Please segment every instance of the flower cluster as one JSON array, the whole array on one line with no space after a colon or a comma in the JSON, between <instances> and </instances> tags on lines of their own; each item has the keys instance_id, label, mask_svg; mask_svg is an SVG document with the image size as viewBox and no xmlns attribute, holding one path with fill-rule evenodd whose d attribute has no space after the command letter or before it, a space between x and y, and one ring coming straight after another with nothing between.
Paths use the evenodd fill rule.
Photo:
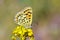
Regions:
<instances>
[{"instance_id":1,"label":"flower cluster","mask_svg":"<svg viewBox=\"0 0 60 40\"><path fill-rule=\"evenodd\" d=\"M18 26L14 29L13 34L14 36L11 37L13 38L11 39L16 40L16 37L19 37L20 39L21 40L26 40L27 36L30 40L34 40L33 32L31 28L26 28L23 26Z\"/></svg>"}]
</instances>

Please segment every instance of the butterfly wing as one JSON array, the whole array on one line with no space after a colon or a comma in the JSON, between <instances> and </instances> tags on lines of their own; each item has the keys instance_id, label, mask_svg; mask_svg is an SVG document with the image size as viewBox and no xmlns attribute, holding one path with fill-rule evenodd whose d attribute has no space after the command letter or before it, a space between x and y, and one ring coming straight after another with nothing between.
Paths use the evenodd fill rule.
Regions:
<instances>
[{"instance_id":1,"label":"butterfly wing","mask_svg":"<svg viewBox=\"0 0 60 40\"><path fill-rule=\"evenodd\" d=\"M15 20L18 25L22 25L28 27L26 26L31 26L32 22L32 8L31 7L27 7L25 8L21 11L16 14L15 19Z\"/></svg>"}]
</instances>

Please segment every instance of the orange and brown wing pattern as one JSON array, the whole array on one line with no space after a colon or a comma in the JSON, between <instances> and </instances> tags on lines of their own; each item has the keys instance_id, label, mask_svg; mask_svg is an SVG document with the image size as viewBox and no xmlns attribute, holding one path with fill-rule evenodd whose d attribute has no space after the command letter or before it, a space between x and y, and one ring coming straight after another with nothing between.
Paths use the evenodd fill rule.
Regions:
<instances>
[{"instance_id":1,"label":"orange and brown wing pattern","mask_svg":"<svg viewBox=\"0 0 60 40\"><path fill-rule=\"evenodd\" d=\"M21 11L16 14L15 19L16 23L19 25L30 26L31 26L32 22L32 8L31 7L27 7L25 8Z\"/></svg>"}]
</instances>

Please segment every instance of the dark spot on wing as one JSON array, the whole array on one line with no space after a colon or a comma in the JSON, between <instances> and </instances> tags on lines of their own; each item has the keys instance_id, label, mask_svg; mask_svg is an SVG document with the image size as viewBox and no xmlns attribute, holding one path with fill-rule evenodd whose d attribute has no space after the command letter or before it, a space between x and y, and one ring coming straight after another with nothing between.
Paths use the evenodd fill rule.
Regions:
<instances>
[{"instance_id":1,"label":"dark spot on wing","mask_svg":"<svg viewBox=\"0 0 60 40\"><path fill-rule=\"evenodd\" d=\"M31 21L30 19L29 22Z\"/></svg>"},{"instance_id":2,"label":"dark spot on wing","mask_svg":"<svg viewBox=\"0 0 60 40\"><path fill-rule=\"evenodd\" d=\"M29 14L24 14L27 15Z\"/></svg>"},{"instance_id":3,"label":"dark spot on wing","mask_svg":"<svg viewBox=\"0 0 60 40\"><path fill-rule=\"evenodd\" d=\"M30 13L31 15L31 12L27 12Z\"/></svg>"},{"instance_id":4,"label":"dark spot on wing","mask_svg":"<svg viewBox=\"0 0 60 40\"><path fill-rule=\"evenodd\" d=\"M29 16L31 16L30 14Z\"/></svg>"},{"instance_id":5,"label":"dark spot on wing","mask_svg":"<svg viewBox=\"0 0 60 40\"><path fill-rule=\"evenodd\" d=\"M31 19L30 17L29 19Z\"/></svg>"},{"instance_id":6,"label":"dark spot on wing","mask_svg":"<svg viewBox=\"0 0 60 40\"><path fill-rule=\"evenodd\" d=\"M26 18L25 16L24 19Z\"/></svg>"},{"instance_id":7,"label":"dark spot on wing","mask_svg":"<svg viewBox=\"0 0 60 40\"><path fill-rule=\"evenodd\" d=\"M24 11L24 13L28 11L29 10L31 9L28 9Z\"/></svg>"}]
</instances>

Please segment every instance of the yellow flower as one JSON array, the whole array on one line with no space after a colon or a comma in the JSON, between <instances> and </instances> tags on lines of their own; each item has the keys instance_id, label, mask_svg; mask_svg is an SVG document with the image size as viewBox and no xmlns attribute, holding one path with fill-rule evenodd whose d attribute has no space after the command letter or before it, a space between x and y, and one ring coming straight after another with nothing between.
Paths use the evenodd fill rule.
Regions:
<instances>
[{"instance_id":1,"label":"yellow flower","mask_svg":"<svg viewBox=\"0 0 60 40\"><path fill-rule=\"evenodd\" d=\"M32 29L30 28L26 29L29 31L27 32L32 32Z\"/></svg>"},{"instance_id":2,"label":"yellow flower","mask_svg":"<svg viewBox=\"0 0 60 40\"><path fill-rule=\"evenodd\" d=\"M27 29L28 31L28 36L32 36L33 34L33 32L31 28Z\"/></svg>"},{"instance_id":3,"label":"yellow flower","mask_svg":"<svg viewBox=\"0 0 60 40\"><path fill-rule=\"evenodd\" d=\"M15 36L12 36L12 40L16 40Z\"/></svg>"},{"instance_id":4,"label":"yellow flower","mask_svg":"<svg viewBox=\"0 0 60 40\"><path fill-rule=\"evenodd\" d=\"M13 32L14 35L12 38L13 40L17 40L16 39L14 36L17 36L21 38L21 40L25 40L26 37L31 37L30 38L30 40L34 40L33 33L32 29L30 28L26 28L23 26L17 26ZM26 36L26 35L27 35L28 36Z\"/></svg>"},{"instance_id":5,"label":"yellow flower","mask_svg":"<svg viewBox=\"0 0 60 40\"><path fill-rule=\"evenodd\" d=\"M22 35L21 40L26 40L25 37L24 38Z\"/></svg>"},{"instance_id":6,"label":"yellow flower","mask_svg":"<svg viewBox=\"0 0 60 40\"><path fill-rule=\"evenodd\" d=\"M25 28L22 28L22 29L23 34L22 32L23 36L27 31Z\"/></svg>"},{"instance_id":7,"label":"yellow flower","mask_svg":"<svg viewBox=\"0 0 60 40\"><path fill-rule=\"evenodd\" d=\"M29 35L27 36L32 36L34 34L31 32L27 34Z\"/></svg>"},{"instance_id":8,"label":"yellow flower","mask_svg":"<svg viewBox=\"0 0 60 40\"><path fill-rule=\"evenodd\" d=\"M34 40L34 37L30 37L30 40Z\"/></svg>"},{"instance_id":9,"label":"yellow flower","mask_svg":"<svg viewBox=\"0 0 60 40\"><path fill-rule=\"evenodd\" d=\"M20 34L22 34L22 31L17 32Z\"/></svg>"}]
</instances>

